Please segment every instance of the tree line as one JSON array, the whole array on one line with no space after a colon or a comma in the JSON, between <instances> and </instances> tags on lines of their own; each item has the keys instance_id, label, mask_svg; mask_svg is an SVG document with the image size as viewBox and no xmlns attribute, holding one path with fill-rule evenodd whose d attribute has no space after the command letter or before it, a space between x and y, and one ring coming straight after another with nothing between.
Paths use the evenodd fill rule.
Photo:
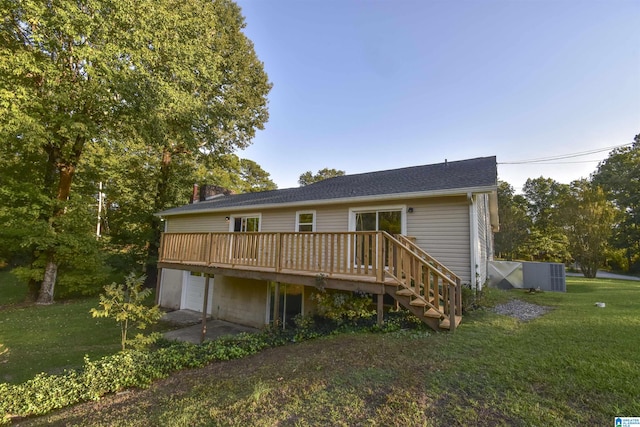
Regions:
<instances>
[{"instance_id":1,"label":"tree line","mask_svg":"<svg viewBox=\"0 0 640 427\"><path fill-rule=\"evenodd\" d=\"M269 174L252 160L240 158L235 152L250 145L257 129L262 129L268 119L267 96L272 86L250 40L242 33L245 24L239 7L232 0L196 0L182 3L168 0L63 0L55 2L2 2L0 28L0 268L7 267L28 286L30 299L43 304L52 303L54 298L97 293L107 282L120 281L130 272L145 273L149 287L155 285L159 240L163 225L155 213L190 202L193 183L218 185L237 193L277 189ZM325 169L314 176L310 171L300 176L309 182L339 171Z\"/></svg>"},{"instance_id":2,"label":"tree line","mask_svg":"<svg viewBox=\"0 0 640 427\"><path fill-rule=\"evenodd\" d=\"M500 226L500 232L495 235L495 251L497 257L508 260L551 261L577 265L586 277L594 277L598 268L606 267L619 271L635 273L640 272L640 135L636 135L632 144L615 149L598 166L588 179L581 179L568 184L561 184L549 178L541 177L527 180L521 194L515 194L514 188L506 182L499 182L498 195Z\"/></svg>"},{"instance_id":3,"label":"tree line","mask_svg":"<svg viewBox=\"0 0 640 427\"><path fill-rule=\"evenodd\" d=\"M242 33L245 23L238 6L230 0L197 0L186 2L163 0L62 0L54 2L1 2L0 31L0 258L17 266L13 271L28 284L34 298L42 304L53 302L54 291L59 294L88 293L100 288L114 271L141 265L152 283L162 223L153 213L187 202L193 182L210 182L241 191L275 187L255 162L237 157L234 151L248 146L255 134L268 119L267 98L271 85L251 41ZM101 184L107 200L103 239L96 239L96 195Z\"/></svg>"}]
</instances>

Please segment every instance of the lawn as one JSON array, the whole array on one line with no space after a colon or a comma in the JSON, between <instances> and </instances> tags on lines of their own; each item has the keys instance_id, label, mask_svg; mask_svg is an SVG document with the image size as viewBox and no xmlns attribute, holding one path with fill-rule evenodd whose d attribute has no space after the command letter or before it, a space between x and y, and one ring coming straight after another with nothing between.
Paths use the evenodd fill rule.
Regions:
<instances>
[{"instance_id":1,"label":"lawn","mask_svg":"<svg viewBox=\"0 0 640 427\"><path fill-rule=\"evenodd\" d=\"M82 366L84 354L94 358L117 352L119 348L119 329L114 321L107 319L93 319L89 311L93 307L97 307L97 298L60 302L47 306L42 306L22 304L26 295L26 286L18 284L8 272L0 272L0 299L3 303L0 309L0 343L5 353L0 356L0 382L19 383L31 378L41 372L57 373L67 368L76 368Z\"/></svg>"},{"instance_id":2,"label":"lawn","mask_svg":"<svg viewBox=\"0 0 640 427\"><path fill-rule=\"evenodd\" d=\"M98 297L67 301L59 301L52 305L46 306L23 304L26 294L26 286L18 284L8 272L0 272L0 358L0 382L19 383L28 380L40 372L59 373L66 369L80 368L83 364L83 359L86 354L93 359L120 351L120 326L111 319L96 319L91 316L90 309L98 306Z\"/></svg>"},{"instance_id":3,"label":"lawn","mask_svg":"<svg viewBox=\"0 0 640 427\"><path fill-rule=\"evenodd\" d=\"M16 278L7 271L0 271L0 308L4 306L21 303L25 300L27 293L27 287L19 283Z\"/></svg>"},{"instance_id":4,"label":"lawn","mask_svg":"<svg viewBox=\"0 0 640 427\"><path fill-rule=\"evenodd\" d=\"M46 416L25 421L25 425L254 425L259 426L276 425L481 425L529 426L536 425L613 425L614 416L636 416L640 414L637 380L640 376L640 351L637 345L640 327L640 282L568 278L567 294L510 292L510 296L554 308L551 312L533 321L523 322L485 310L478 310L466 316L460 328L453 334L404 331L386 334L360 333L342 334L268 350L244 359L214 363L203 369L180 372L155 384L148 390L135 390L68 408ZM595 308L595 302L606 302L606 308Z\"/></svg>"}]
</instances>

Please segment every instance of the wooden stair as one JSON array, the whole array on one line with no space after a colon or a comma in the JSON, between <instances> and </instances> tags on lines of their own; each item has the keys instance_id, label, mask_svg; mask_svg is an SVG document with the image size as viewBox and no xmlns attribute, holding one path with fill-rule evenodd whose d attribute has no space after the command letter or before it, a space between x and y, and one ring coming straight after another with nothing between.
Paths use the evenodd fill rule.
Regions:
<instances>
[{"instance_id":1,"label":"wooden stair","mask_svg":"<svg viewBox=\"0 0 640 427\"><path fill-rule=\"evenodd\" d=\"M447 318L445 318L440 321L440 325L438 326L442 329L446 329L449 330L451 325L450 324L450 320ZM457 316L456 314L455 319L455 324L456 328L461 322L462 318L462 316Z\"/></svg>"},{"instance_id":2,"label":"wooden stair","mask_svg":"<svg viewBox=\"0 0 640 427\"><path fill-rule=\"evenodd\" d=\"M440 330L451 330L451 322L444 310L435 308L435 301L428 301L423 297L418 295L412 290L408 288L403 288L398 290L390 289L385 292L395 298L400 304L433 329L437 331ZM455 323L454 330L461 322L463 318L459 315L455 315Z\"/></svg>"}]
</instances>

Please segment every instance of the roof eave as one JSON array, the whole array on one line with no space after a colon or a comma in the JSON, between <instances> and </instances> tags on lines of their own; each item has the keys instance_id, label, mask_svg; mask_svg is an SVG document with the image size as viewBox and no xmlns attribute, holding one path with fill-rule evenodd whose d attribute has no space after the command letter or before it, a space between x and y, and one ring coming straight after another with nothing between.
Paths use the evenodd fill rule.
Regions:
<instances>
[{"instance_id":1,"label":"roof eave","mask_svg":"<svg viewBox=\"0 0 640 427\"><path fill-rule=\"evenodd\" d=\"M283 203L257 204L252 204L244 206L235 206L219 207L172 212L165 211L154 214L159 217L164 217L193 215L211 213L253 211L266 209L304 207L350 203L375 202L386 200L395 200L415 198L449 197L454 196L465 196L470 193L478 194L487 193L494 193L497 189L496 185L483 186L427 191L386 194L377 195L326 199L327 200L312 200Z\"/></svg>"}]
</instances>

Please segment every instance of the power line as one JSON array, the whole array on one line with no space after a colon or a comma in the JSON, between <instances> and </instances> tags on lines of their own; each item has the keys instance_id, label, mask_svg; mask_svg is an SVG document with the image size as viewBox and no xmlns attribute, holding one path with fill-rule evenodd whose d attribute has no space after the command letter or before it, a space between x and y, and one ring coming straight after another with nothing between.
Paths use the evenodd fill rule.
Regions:
<instances>
[{"instance_id":1,"label":"power line","mask_svg":"<svg viewBox=\"0 0 640 427\"><path fill-rule=\"evenodd\" d=\"M543 163L546 162L552 162L552 161L565 159L584 156L598 153L628 146L632 145L632 143L628 143L620 145L597 149L569 154L552 156L540 158L507 162L497 162L502 165L513 164L513 165L520 164L537 163L550 164L563 164L561 163ZM568 162L566 163L579 163L594 162L599 160L592 160L588 161Z\"/></svg>"}]
</instances>

